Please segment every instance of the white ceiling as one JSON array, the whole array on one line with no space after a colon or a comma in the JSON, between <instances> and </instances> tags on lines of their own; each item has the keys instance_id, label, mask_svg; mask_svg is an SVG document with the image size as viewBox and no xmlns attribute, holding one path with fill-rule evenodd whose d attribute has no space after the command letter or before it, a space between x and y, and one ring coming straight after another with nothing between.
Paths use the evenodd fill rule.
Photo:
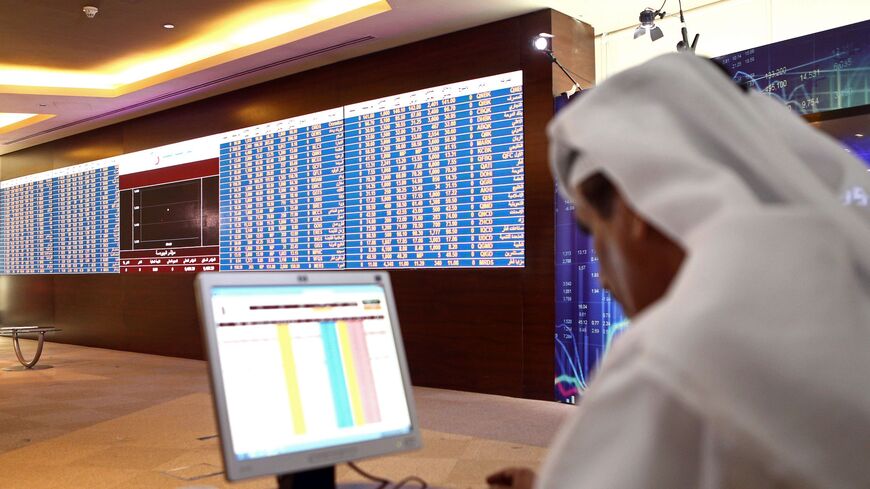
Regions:
<instances>
[{"instance_id":1,"label":"white ceiling","mask_svg":"<svg viewBox=\"0 0 870 489\"><path fill-rule=\"evenodd\" d=\"M591 24L597 33L610 32L635 25L639 11L648 6L659 8L644 0L389 0L392 10L302 40L115 98L6 94L0 92L0 112L47 113L58 114L54 118L4 134L0 134L0 155L38 144L125 120L301 71L439 35L545 8L552 8ZM350 45L268 68L264 66L349 41ZM683 7L689 9L716 2L712 0L684 0ZM670 0L667 11L676 10L676 1ZM0 29L10 20L0 18ZM370 36L375 39L353 42ZM77 3L69 2L76 9L80 9ZM253 72L239 76L249 70Z\"/></svg>"}]
</instances>

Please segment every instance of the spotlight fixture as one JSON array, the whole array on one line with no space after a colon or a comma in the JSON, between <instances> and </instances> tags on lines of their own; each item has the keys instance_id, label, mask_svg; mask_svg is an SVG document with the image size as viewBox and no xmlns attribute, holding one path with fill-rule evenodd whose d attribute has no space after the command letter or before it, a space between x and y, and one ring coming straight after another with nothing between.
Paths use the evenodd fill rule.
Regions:
<instances>
[{"instance_id":1,"label":"spotlight fixture","mask_svg":"<svg viewBox=\"0 0 870 489\"><path fill-rule=\"evenodd\" d=\"M655 25L655 19L657 18L662 19L667 13L661 10L664 6L664 2L659 10L654 10L649 7L640 12L639 17L640 25L635 29L633 37L636 39L649 32L652 41L655 41L663 37L663 33L660 27Z\"/></svg>"},{"instance_id":2,"label":"spotlight fixture","mask_svg":"<svg viewBox=\"0 0 870 489\"><path fill-rule=\"evenodd\" d=\"M655 23L656 18L663 19L667 13L662 10L668 0L664 0L661 6L658 10L654 10L650 7L645 8L639 15L640 24L634 31L634 39L641 37L648 31L653 42L663 37L663 32ZM681 25L681 39L676 46L678 51L688 51L695 52L696 47L699 39L699 34L695 34L693 41L689 44L688 33L682 7L681 0L679 0L679 13Z\"/></svg>"},{"instance_id":3,"label":"spotlight fixture","mask_svg":"<svg viewBox=\"0 0 870 489\"><path fill-rule=\"evenodd\" d=\"M548 33L540 33L532 39L532 45L535 49L548 55L552 63L555 63L574 85L568 93L572 95L577 92L582 90L578 82L574 79L566 68L561 64L553 53L552 46L553 35Z\"/></svg>"},{"instance_id":4,"label":"spotlight fixture","mask_svg":"<svg viewBox=\"0 0 870 489\"><path fill-rule=\"evenodd\" d=\"M534 37L532 42L533 46L536 50L547 52L552 52L551 45L551 40L554 36L551 34L545 33L541 33Z\"/></svg>"},{"instance_id":5,"label":"spotlight fixture","mask_svg":"<svg viewBox=\"0 0 870 489\"><path fill-rule=\"evenodd\" d=\"M175 25L171 23L165 23L167 24L163 24L163 28L168 29L174 29L175 27Z\"/></svg>"}]
</instances>

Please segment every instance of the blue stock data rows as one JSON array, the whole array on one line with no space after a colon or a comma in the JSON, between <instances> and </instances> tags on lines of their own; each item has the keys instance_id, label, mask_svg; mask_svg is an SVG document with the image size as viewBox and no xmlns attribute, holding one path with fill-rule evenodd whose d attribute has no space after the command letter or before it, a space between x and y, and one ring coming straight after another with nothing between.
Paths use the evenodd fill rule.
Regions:
<instances>
[{"instance_id":1,"label":"blue stock data rows","mask_svg":"<svg viewBox=\"0 0 870 489\"><path fill-rule=\"evenodd\" d=\"M346 221L347 268L461 267L484 266L524 266L524 190L522 96L521 87L511 87L353 115L345 119L347 213Z\"/></svg>"},{"instance_id":2,"label":"blue stock data rows","mask_svg":"<svg viewBox=\"0 0 870 489\"><path fill-rule=\"evenodd\" d=\"M117 166L104 166L90 168L62 169L27 178L5 182L0 201L3 217L3 273L115 273L119 271L118 226L118 177Z\"/></svg>"},{"instance_id":3,"label":"blue stock data rows","mask_svg":"<svg viewBox=\"0 0 870 489\"><path fill-rule=\"evenodd\" d=\"M524 266L524 183L522 94L521 79L510 87L442 87L440 92L406 94L260 126L220 144L220 269L230 271L298 269L467 267L482 266Z\"/></svg>"},{"instance_id":4,"label":"blue stock data rows","mask_svg":"<svg viewBox=\"0 0 870 489\"><path fill-rule=\"evenodd\" d=\"M334 269L344 267L344 196L343 131L341 119L333 121L255 136L221 145L220 165L220 270Z\"/></svg>"}]
</instances>

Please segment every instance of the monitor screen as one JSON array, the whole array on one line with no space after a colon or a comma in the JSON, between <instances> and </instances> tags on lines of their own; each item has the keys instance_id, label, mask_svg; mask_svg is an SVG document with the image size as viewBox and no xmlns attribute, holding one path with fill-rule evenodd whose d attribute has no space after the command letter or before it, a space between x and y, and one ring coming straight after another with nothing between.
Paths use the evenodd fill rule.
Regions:
<instances>
[{"instance_id":1,"label":"monitor screen","mask_svg":"<svg viewBox=\"0 0 870 489\"><path fill-rule=\"evenodd\" d=\"M315 466L310 455L319 451L352 446L389 439L403 441L414 429L412 407L390 293L379 283L282 283L252 284L221 280L200 294L211 314L206 326L211 346L209 353L226 457L239 463L289 455L287 469ZM374 454L363 451L338 452L336 462Z\"/></svg>"}]
</instances>

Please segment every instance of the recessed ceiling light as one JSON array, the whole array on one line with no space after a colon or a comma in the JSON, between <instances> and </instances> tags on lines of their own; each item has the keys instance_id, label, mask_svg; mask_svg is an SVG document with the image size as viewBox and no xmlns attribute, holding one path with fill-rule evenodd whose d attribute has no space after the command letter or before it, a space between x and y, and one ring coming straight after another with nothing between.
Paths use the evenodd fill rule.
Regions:
<instances>
[{"instance_id":1,"label":"recessed ceiling light","mask_svg":"<svg viewBox=\"0 0 870 489\"><path fill-rule=\"evenodd\" d=\"M861 138L859 137L864 137L864 134L860 133L856 133L855 136Z\"/></svg>"},{"instance_id":2,"label":"recessed ceiling light","mask_svg":"<svg viewBox=\"0 0 870 489\"><path fill-rule=\"evenodd\" d=\"M163 24L163 26L166 29L174 29L175 27L175 25L170 23Z\"/></svg>"}]
</instances>

